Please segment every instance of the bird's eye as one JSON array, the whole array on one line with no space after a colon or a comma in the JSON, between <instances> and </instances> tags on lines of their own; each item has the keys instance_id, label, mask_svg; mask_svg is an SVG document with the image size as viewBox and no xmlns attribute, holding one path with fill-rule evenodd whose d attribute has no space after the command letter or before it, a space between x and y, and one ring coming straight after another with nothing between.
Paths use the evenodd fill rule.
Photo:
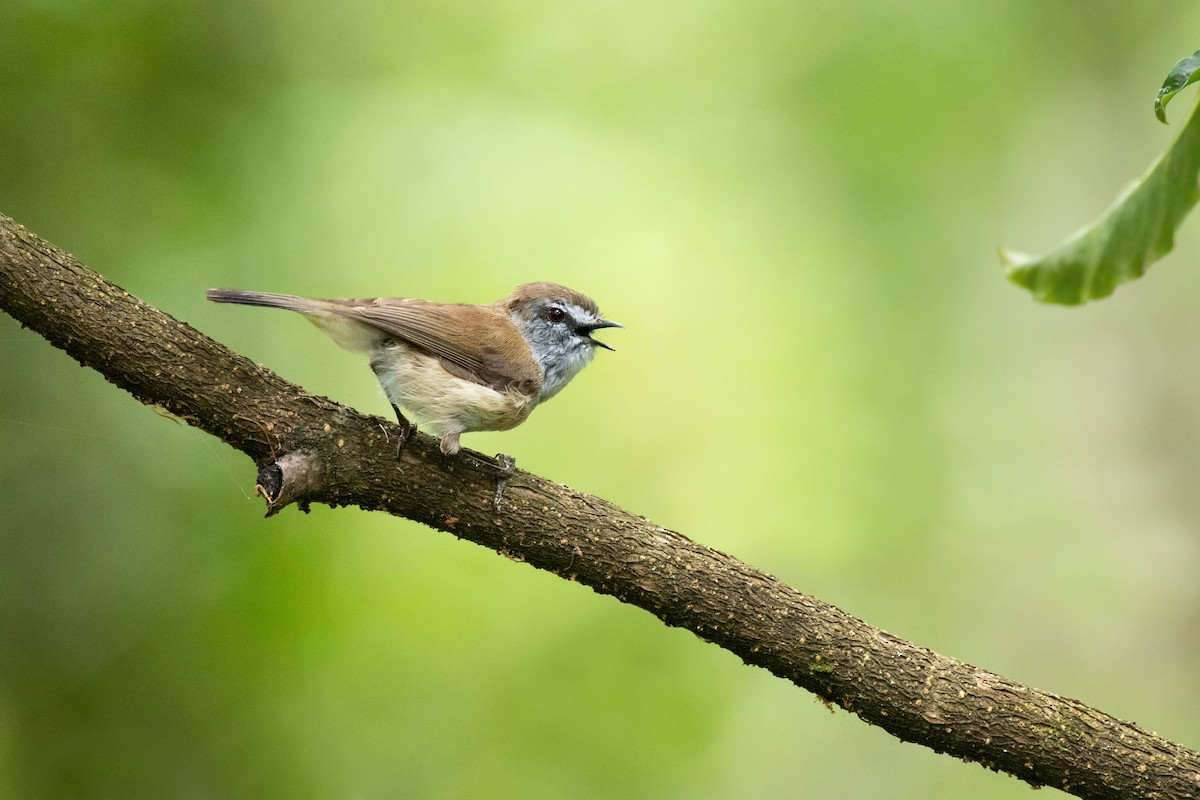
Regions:
<instances>
[{"instance_id":1,"label":"bird's eye","mask_svg":"<svg viewBox=\"0 0 1200 800\"><path fill-rule=\"evenodd\" d=\"M547 319L552 323L557 324L563 322L566 317L566 313L562 308L556 307L550 307L546 313Z\"/></svg>"}]
</instances>

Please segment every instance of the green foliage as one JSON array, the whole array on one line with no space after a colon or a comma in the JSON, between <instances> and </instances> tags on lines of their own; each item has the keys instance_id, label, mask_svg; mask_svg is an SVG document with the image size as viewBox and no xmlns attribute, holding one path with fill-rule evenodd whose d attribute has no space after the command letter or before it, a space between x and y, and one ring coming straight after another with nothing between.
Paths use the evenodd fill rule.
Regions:
<instances>
[{"instance_id":1,"label":"green foliage","mask_svg":"<svg viewBox=\"0 0 1200 800\"><path fill-rule=\"evenodd\" d=\"M1176 94L1188 85L1200 78L1200 50L1192 55L1179 60L1172 68L1155 98L1155 114L1161 122L1166 123L1165 107Z\"/></svg>"},{"instance_id":2,"label":"green foliage","mask_svg":"<svg viewBox=\"0 0 1200 800\"><path fill-rule=\"evenodd\" d=\"M1102 216L1044 255L1032 256L1000 248L1001 260L1011 280L1030 291L1039 301L1073 305L1108 296L1120 285L1143 275L1151 263L1173 250L1178 227L1200 197L1197 180L1200 169L1200 115L1194 113L1171 147L1150 168L1143 177L1128 187ZM1155 100L1156 115L1165 122L1165 106L1178 91L1200 77L1200 52L1179 61L1173 68Z\"/></svg>"}]
</instances>

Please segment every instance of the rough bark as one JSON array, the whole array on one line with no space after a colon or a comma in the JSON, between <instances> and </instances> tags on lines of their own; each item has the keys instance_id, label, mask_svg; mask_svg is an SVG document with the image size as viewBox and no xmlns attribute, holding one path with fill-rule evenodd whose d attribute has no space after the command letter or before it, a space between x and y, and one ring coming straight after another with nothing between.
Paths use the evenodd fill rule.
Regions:
<instances>
[{"instance_id":1,"label":"rough bark","mask_svg":"<svg viewBox=\"0 0 1200 800\"><path fill-rule=\"evenodd\" d=\"M306 392L121 289L0 214L0 308L143 402L159 406L245 452L259 467L259 487L272 514L288 504L355 505L408 518L484 546L645 609L670 625L684 628L908 741L1085 798L1193 798L1200 794L1200 754L1073 700L1038 690L901 640L735 559L592 496L520 470L509 481L500 511L492 509L493 476L440 453L435 441L421 434L410 440L397 467L395 425Z\"/></svg>"}]
</instances>

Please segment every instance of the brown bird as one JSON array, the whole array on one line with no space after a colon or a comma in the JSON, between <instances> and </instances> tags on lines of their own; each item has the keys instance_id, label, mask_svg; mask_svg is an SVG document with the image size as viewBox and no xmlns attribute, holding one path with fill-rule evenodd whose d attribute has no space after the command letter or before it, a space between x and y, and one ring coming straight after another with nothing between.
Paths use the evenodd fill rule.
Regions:
<instances>
[{"instance_id":1,"label":"brown bird","mask_svg":"<svg viewBox=\"0 0 1200 800\"><path fill-rule=\"evenodd\" d=\"M490 304L442 303L406 298L322 300L289 295L211 288L206 295L215 302L278 308L301 312L345 349L369 354L370 363L397 416L401 429L400 448L415 429L401 411L407 410L440 439L440 448L446 455L459 452L462 432L508 430L522 423L537 405L553 397L593 358L596 347L613 348L590 337L598 329L623 326L602 318L593 299L559 284L540 282L521 285L507 297ZM499 454L495 462L486 461L502 474L494 502L498 507L506 479L516 464L510 456Z\"/></svg>"}]
</instances>

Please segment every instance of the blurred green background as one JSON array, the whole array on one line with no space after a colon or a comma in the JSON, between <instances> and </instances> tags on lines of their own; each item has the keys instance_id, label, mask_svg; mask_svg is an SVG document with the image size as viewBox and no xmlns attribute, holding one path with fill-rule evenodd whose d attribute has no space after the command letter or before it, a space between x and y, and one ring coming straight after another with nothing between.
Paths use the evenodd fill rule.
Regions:
<instances>
[{"instance_id":1,"label":"blurred green background","mask_svg":"<svg viewBox=\"0 0 1200 800\"><path fill-rule=\"evenodd\" d=\"M1193 97L1177 100L1174 131L1153 120L1152 95L1174 60L1200 47L1200 6L1187 2L1003 0L985 4L697 0L635 2L156 2L152 0L6 0L0 25L0 209L138 295L317 393L389 417L371 371L294 316L205 303L204 288L224 286L328 296L401 295L484 302L527 280L555 280L589 293L626 328L566 392L515 432L466 436L468 447L516 454L519 465L601 496L750 562L893 633L1038 687L1080 699L1193 747L1200 746L1195 664L1200 660L1200 374L1197 370L1200 220L1191 220L1174 255L1108 301L1078 309L1038 306L1002 277L995 246L1042 251L1099 213L1168 144ZM606 597L408 522L346 508L262 519L250 462L218 441L155 414L0 314L0 797L587 798L1018 798L1030 790L1018 781L903 743L712 646Z\"/></svg>"}]
</instances>

